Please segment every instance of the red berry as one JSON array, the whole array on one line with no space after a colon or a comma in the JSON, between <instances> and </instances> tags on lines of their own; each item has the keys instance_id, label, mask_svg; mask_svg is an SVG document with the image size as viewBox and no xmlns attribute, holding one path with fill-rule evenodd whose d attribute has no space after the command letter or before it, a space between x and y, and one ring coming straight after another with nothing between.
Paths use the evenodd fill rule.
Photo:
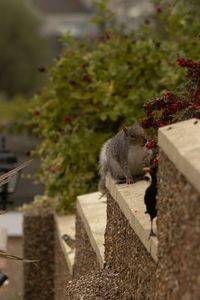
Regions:
<instances>
[{"instance_id":1,"label":"red berry","mask_svg":"<svg viewBox=\"0 0 200 300\"><path fill-rule=\"evenodd\" d=\"M143 107L146 108L144 109L149 108L150 104L147 102L143 104Z\"/></svg>"},{"instance_id":2,"label":"red berry","mask_svg":"<svg viewBox=\"0 0 200 300\"><path fill-rule=\"evenodd\" d=\"M48 168L48 172L53 173L57 172L56 171L56 166L54 165L50 165Z\"/></svg>"},{"instance_id":3,"label":"red berry","mask_svg":"<svg viewBox=\"0 0 200 300\"><path fill-rule=\"evenodd\" d=\"M188 59L187 62L187 67L192 68L195 66L195 62L191 59Z\"/></svg>"},{"instance_id":4,"label":"red berry","mask_svg":"<svg viewBox=\"0 0 200 300\"><path fill-rule=\"evenodd\" d=\"M150 137L150 138L147 144L146 143L146 148L149 149L151 149L155 147L156 145L154 137Z\"/></svg>"},{"instance_id":5,"label":"red berry","mask_svg":"<svg viewBox=\"0 0 200 300\"><path fill-rule=\"evenodd\" d=\"M160 110L165 107L165 103L163 99L158 98L157 97L154 101L155 108L158 110Z\"/></svg>"},{"instance_id":6,"label":"red berry","mask_svg":"<svg viewBox=\"0 0 200 300\"><path fill-rule=\"evenodd\" d=\"M158 13L162 13L163 9L161 5L159 3L156 7L157 14Z\"/></svg>"},{"instance_id":7,"label":"red berry","mask_svg":"<svg viewBox=\"0 0 200 300\"><path fill-rule=\"evenodd\" d=\"M36 116L40 116L40 114L41 114L39 110L35 110L33 114Z\"/></svg>"},{"instance_id":8,"label":"red berry","mask_svg":"<svg viewBox=\"0 0 200 300\"><path fill-rule=\"evenodd\" d=\"M72 116L68 115L67 115L65 116L64 117L64 122L67 123L71 123L72 119L73 119Z\"/></svg>"},{"instance_id":9,"label":"red berry","mask_svg":"<svg viewBox=\"0 0 200 300\"><path fill-rule=\"evenodd\" d=\"M62 171L62 167L58 165L54 164L56 165L53 164L49 166L47 170L49 171L47 172L54 173L61 172Z\"/></svg>"},{"instance_id":10,"label":"red berry","mask_svg":"<svg viewBox=\"0 0 200 300\"><path fill-rule=\"evenodd\" d=\"M105 35L108 41L109 40L112 38L112 32L105 32Z\"/></svg>"},{"instance_id":11,"label":"red berry","mask_svg":"<svg viewBox=\"0 0 200 300\"><path fill-rule=\"evenodd\" d=\"M169 91L165 92L164 96L169 99L170 98L173 96L173 92L172 91Z\"/></svg>"},{"instance_id":12,"label":"red berry","mask_svg":"<svg viewBox=\"0 0 200 300\"><path fill-rule=\"evenodd\" d=\"M186 62L184 58L178 58L177 60L177 64L183 67L185 67L186 66Z\"/></svg>"},{"instance_id":13,"label":"red berry","mask_svg":"<svg viewBox=\"0 0 200 300\"><path fill-rule=\"evenodd\" d=\"M92 82L93 80L92 76L89 74L85 74L83 79L88 82Z\"/></svg>"}]
</instances>

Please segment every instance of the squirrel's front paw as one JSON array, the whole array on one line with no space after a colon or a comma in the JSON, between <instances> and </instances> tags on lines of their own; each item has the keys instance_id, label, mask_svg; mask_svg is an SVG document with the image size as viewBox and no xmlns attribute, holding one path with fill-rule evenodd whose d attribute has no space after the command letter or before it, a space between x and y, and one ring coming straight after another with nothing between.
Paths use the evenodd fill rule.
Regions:
<instances>
[{"instance_id":1,"label":"squirrel's front paw","mask_svg":"<svg viewBox=\"0 0 200 300\"><path fill-rule=\"evenodd\" d=\"M134 182L135 181L131 178L127 178L126 181L127 184L133 184Z\"/></svg>"}]
</instances>

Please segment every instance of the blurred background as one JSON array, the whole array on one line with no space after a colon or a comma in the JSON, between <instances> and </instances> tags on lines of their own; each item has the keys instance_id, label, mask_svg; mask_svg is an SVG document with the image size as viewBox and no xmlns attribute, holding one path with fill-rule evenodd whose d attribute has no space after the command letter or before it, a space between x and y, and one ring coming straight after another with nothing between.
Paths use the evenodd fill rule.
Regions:
<instances>
[{"instance_id":1,"label":"blurred background","mask_svg":"<svg viewBox=\"0 0 200 300\"><path fill-rule=\"evenodd\" d=\"M65 32L70 32L72 36L79 40L86 40L90 42L98 35L101 30L100 26L92 24L90 21L95 13L95 1L89 0L9 0L0 0L0 67L1 71L0 76L0 135L6 139L6 148L15 153L19 162L25 160L37 143L37 138L33 137L24 125L27 120L27 114L32 96L39 91L43 87L47 80L45 72L46 68L60 55L62 50L61 43L62 37ZM152 12L152 6L149 0L114 0L109 2L111 7L116 14L117 22L126 22L131 29L135 28L146 16ZM22 175L15 194L9 198L13 201L13 208L18 206L25 202L30 202L35 194L43 194L43 186L31 176L36 173L39 161L36 158L30 168L24 171Z\"/></svg>"},{"instance_id":2,"label":"blurred background","mask_svg":"<svg viewBox=\"0 0 200 300\"><path fill-rule=\"evenodd\" d=\"M29 117L28 112L31 100L34 94L39 92L47 81L47 77L45 73L46 68L53 63L56 58L60 55L62 50L61 43L62 36L66 32L70 32L72 36L79 40L86 40L90 43L99 33L102 27L89 23L95 12L95 1L91 0L0 0L0 115L0 173L4 172L3 167L5 164L5 153L13 154L18 163L27 160L31 152L39 142L38 138L34 137L26 126ZM35 195L43 194L44 188L42 184L35 178L39 165L39 159L35 159L31 165L21 173L18 183L13 192L7 198L6 208L8 212L4 215L0 215L0 226L6 233L8 240L0 247L3 248L7 244L6 248L8 252L17 255L23 255L22 250L22 214L15 209L22 204L31 202ZM130 28L134 28L147 15L151 12L152 7L148 0L112 0L110 4L115 13L119 22L126 22ZM0 259L0 271L9 276L9 284L0 288L0 298L4 300L12 300L22 299L23 278L22 277L22 264L18 262L7 261ZM8 170L16 164L10 163L8 158L7 165Z\"/></svg>"},{"instance_id":3,"label":"blurred background","mask_svg":"<svg viewBox=\"0 0 200 300\"><path fill-rule=\"evenodd\" d=\"M35 94L39 95L49 80L46 70L62 56L62 45L63 35L68 31L77 41L85 41L91 44L103 30L102 24L93 24L89 21L96 15L96 5L94 0L0 0L0 173L8 171L21 162L29 159L31 151L40 143L40 138L33 135L28 124L32 115L29 112L32 100ZM22 213L16 209L23 204L31 202L35 195L43 195L44 187L35 176L40 166L39 158L34 158L33 163L21 173L12 187L7 186L7 196L4 189L0 189L1 210L5 196L7 213L0 216L0 237L0 251L6 248L9 253L22 256L22 224L23 220ZM149 17L156 13L161 13L162 7L157 4L155 12L155 3L149 0L110 0L109 5L115 15L115 24L126 24L126 31L133 31L141 24L148 24ZM13 300L22 299L23 280L22 276L22 264L18 262L7 262L0 258L0 272L8 274L10 284L0 287L0 300ZM199 0L185 1L191 5L199 6ZM65 122L69 122L69 116L65 116ZM87 82L92 80L88 77L84 77ZM35 114L40 114L36 109ZM159 48L158 42L155 47ZM55 188L59 189L59 185Z\"/></svg>"}]
</instances>

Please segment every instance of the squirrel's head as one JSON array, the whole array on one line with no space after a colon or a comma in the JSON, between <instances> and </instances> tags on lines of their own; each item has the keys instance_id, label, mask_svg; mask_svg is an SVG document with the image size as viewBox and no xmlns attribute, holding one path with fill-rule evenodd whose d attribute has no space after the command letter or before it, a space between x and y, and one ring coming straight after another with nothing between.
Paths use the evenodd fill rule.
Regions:
<instances>
[{"instance_id":1,"label":"squirrel's head","mask_svg":"<svg viewBox=\"0 0 200 300\"><path fill-rule=\"evenodd\" d=\"M134 146L139 145L139 146L144 147L147 142L146 134L145 133L144 129L137 123L133 124L133 125L126 127L127 126L123 126L123 131L125 135L128 140L129 144L134 145Z\"/></svg>"}]
</instances>

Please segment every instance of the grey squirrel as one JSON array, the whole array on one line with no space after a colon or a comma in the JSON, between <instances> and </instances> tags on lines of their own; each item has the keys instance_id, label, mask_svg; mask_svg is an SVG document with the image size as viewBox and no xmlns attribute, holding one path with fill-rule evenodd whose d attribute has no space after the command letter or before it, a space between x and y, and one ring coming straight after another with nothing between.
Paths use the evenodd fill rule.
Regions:
<instances>
[{"instance_id":1,"label":"grey squirrel","mask_svg":"<svg viewBox=\"0 0 200 300\"><path fill-rule=\"evenodd\" d=\"M143 128L137 123L136 123L128 127L123 126L123 129L119 132L112 138L107 141L103 145L101 149L99 162L100 166L100 172L99 190L104 193L106 192L105 179L108 172L118 183L122 182L126 182L128 184L133 183L135 178L143 175L143 167L148 165L150 161L151 156L152 152L145 147L147 140L145 132Z\"/></svg>"}]
</instances>

